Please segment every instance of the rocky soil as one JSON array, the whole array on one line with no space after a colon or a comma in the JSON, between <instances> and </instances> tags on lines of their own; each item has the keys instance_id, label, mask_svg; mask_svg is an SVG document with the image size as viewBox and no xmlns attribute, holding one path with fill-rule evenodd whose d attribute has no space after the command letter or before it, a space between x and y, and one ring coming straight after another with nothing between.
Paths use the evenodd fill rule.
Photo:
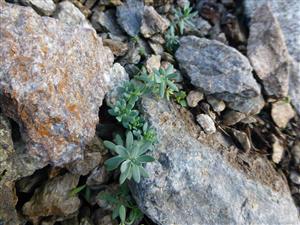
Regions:
<instances>
[{"instance_id":1,"label":"rocky soil","mask_svg":"<svg viewBox=\"0 0 300 225\"><path fill-rule=\"evenodd\" d=\"M300 224L300 0L194 0L0 0L0 225L136 225L265 224ZM130 175L129 167L123 164L118 170L109 170L109 159L129 149L135 150L144 146L147 155L143 155L139 170ZM120 104L123 94L134 103L129 111ZM154 134L153 146L139 145L140 142ZM125 122L117 112L116 107L123 113L130 113ZM116 152L108 140L119 143ZM125 143L117 137L127 137ZM132 131L134 140L129 140ZM135 125L128 120L135 119Z\"/></svg>"}]
</instances>

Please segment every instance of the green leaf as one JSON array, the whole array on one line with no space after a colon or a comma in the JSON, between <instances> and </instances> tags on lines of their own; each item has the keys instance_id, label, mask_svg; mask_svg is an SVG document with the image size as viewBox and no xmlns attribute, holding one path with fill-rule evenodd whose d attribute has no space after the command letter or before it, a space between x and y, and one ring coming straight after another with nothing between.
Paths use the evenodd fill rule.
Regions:
<instances>
[{"instance_id":1,"label":"green leaf","mask_svg":"<svg viewBox=\"0 0 300 225\"><path fill-rule=\"evenodd\" d=\"M126 139L126 148L129 149L132 147L133 141L133 137L132 132L128 131L130 132L127 132Z\"/></svg>"},{"instance_id":2,"label":"green leaf","mask_svg":"<svg viewBox=\"0 0 300 225\"><path fill-rule=\"evenodd\" d=\"M72 197L76 196L76 195L86 187L86 185L83 185L72 189L69 193L69 196Z\"/></svg>"},{"instance_id":3,"label":"green leaf","mask_svg":"<svg viewBox=\"0 0 300 225\"><path fill-rule=\"evenodd\" d=\"M131 163L128 168L122 173L121 174L119 179L119 183L122 184L124 183L127 178L130 174L131 167Z\"/></svg>"},{"instance_id":4,"label":"green leaf","mask_svg":"<svg viewBox=\"0 0 300 225\"><path fill-rule=\"evenodd\" d=\"M126 215L126 209L124 205L121 205L119 208L119 215L122 223L125 223Z\"/></svg>"},{"instance_id":5,"label":"green leaf","mask_svg":"<svg viewBox=\"0 0 300 225\"><path fill-rule=\"evenodd\" d=\"M169 87L173 90L177 92L178 90L179 92L178 88L172 81L168 80L167 79L167 83Z\"/></svg>"},{"instance_id":6,"label":"green leaf","mask_svg":"<svg viewBox=\"0 0 300 225\"><path fill-rule=\"evenodd\" d=\"M146 143L143 143L140 147L138 155L140 156L150 149L150 148L152 144L153 143L148 142L144 142Z\"/></svg>"},{"instance_id":7,"label":"green leaf","mask_svg":"<svg viewBox=\"0 0 300 225\"><path fill-rule=\"evenodd\" d=\"M109 149L110 150L115 151L115 149L116 145L113 143L109 141L104 141L103 143L105 147Z\"/></svg>"},{"instance_id":8,"label":"green leaf","mask_svg":"<svg viewBox=\"0 0 300 225\"><path fill-rule=\"evenodd\" d=\"M105 161L105 165L106 165L108 171L111 171L117 168L118 168L118 167L125 159L125 158L120 156L116 156L114 157L113 157Z\"/></svg>"},{"instance_id":9,"label":"green leaf","mask_svg":"<svg viewBox=\"0 0 300 225\"><path fill-rule=\"evenodd\" d=\"M138 156L137 160L142 163L152 162L156 160L151 156L147 155L143 155L139 157Z\"/></svg>"},{"instance_id":10,"label":"green leaf","mask_svg":"<svg viewBox=\"0 0 300 225\"><path fill-rule=\"evenodd\" d=\"M123 162L120 168L121 173L124 173L128 168L130 164L130 160L127 160Z\"/></svg>"},{"instance_id":11,"label":"green leaf","mask_svg":"<svg viewBox=\"0 0 300 225\"><path fill-rule=\"evenodd\" d=\"M123 157L127 157L128 156L127 149L121 145L117 145L115 148L115 152L119 154L119 155Z\"/></svg>"},{"instance_id":12,"label":"green leaf","mask_svg":"<svg viewBox=\"0 0 300 225\"><path fill-rule=\"evenodd\" d=\"M119 208L115 208L113 211L112 215L112 219L116 219L119 215Z\"/></svg>"},{"instance_id":13,"label":"green leaf","mask_svg":"<svg viewBox=\"0 0 300 225\"><path fill-rule=\"evenodd\" d=\"M133 165L132 170L133 178L135 182L139 183L140 181L140 171L138 166L137 165Z\"/></svg>"},{"instance_id":14,"label":"green leaf","mask_svg":"<svg viewBox=\"0 0 300 225\"><path fill-rule=\"evenodd\" d=\"M165 82L161 82L160 85L160 97L163 98L165 94L166 83Z\"/></svg>"}]
</instances>

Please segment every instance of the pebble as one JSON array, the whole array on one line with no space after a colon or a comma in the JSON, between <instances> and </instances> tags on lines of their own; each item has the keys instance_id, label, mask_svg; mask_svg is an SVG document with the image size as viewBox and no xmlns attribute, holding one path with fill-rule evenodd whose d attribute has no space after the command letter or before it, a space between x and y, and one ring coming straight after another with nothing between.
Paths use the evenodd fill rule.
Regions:
<instances>
[{"instance_id":1,"label":"pebble","mask_svg":"<svg viewBox=\"0 0 300 225\"><path fill-rule=\"evenodd\" d=\"M275 136L273 136L273 139L274 141L272 145L273 152L272 155L272 161L276 163L277 165L280 162L283 156L284 152L284 146L280 143L279 139Z\"/></svg>"},{"instance_id":2,"label":"pebble","mask_svg":"<svg viewBox=\"0 0 300 225\"><path fill-rule=\"evenodd\" d=\"M196 107L201 100L203 100L204 96L202 92L194 90L193 90L189 92L186 99L187 101L188 106L194 108L192 107Z\"/></svg>"},{"instance_id":3,"label":"pebble","mask_svg":"<svg viewBox=\"0 0 300 225\"><path fill-rule=\"evenodd\" d=\"M300 141L297 141L292 148L291 154L292 152L293 159L295 163L295 164L299 165L300 163Z\"/></svg>"},{"instance_id":4,"label":"pebble","mask_svg":"<svg viewBox=\"0 0 300 225\"><path fill-rule=\"evenodd\" d=\"M151 55L150 58L147 59L146 64L146 68L149 73L152 73L153 71L153 69L157 69L157 71L160 67L161 65L161 56L159 55Z\"/></svg>"},{"instance_id":5,"label":"pebble","mask_svg":"<svg viewBox=\"0 0 300 225\"><path fill-rule=\"evenodd\" d=\"M196 119L199 124L202 128L206 134L212 134L216 132L216 128L214 122L211 117L205 114L199 114Z\"/></svg>"},{"instance_id":6,"label":"pebble","mask_svg":"<svg viewBox=\"0 0 300 225\"><path fill-rule=\"evenodd\" d=\"M272 118L276 125L280 128L285 128L290 120L291 119L295 116L295 112L290 104L290 103L283 101L279 101L272 104L271 114Z\"/></svg>"},{"instance_id":7,"label":"pebble","mask_svg":"<svg viewBox=\"0 0 300 225\"><path fill-rule=\"evenodd\" d=\"M211 106L215 112L222 112L226 107L225 102L221 100L219 100L215 98L212 96L207 96L207 100L208 102Z\"/></svg>"},{"instance_id":8,"label":"pebble","mask_svg":"<svg viewBox=\"0 0 300 225\"><path fill-rule=\"evenodd\" d=\"M295 171L291 171L290 176L289 177L292 182L296 184L300 185L300 174Z\"/></svg>"}]
</instances>

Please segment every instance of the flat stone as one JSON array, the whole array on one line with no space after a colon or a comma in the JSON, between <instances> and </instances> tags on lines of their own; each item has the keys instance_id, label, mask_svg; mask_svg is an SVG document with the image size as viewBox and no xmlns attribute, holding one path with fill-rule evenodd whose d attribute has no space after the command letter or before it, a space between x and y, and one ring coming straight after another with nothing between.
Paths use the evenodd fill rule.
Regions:
<instances>
[{"instance_id":1,"label":"flat stone","mask_svg":"<svg viewBox=\"0 0 300 225\"><path fill-rule=\"evenodd\" d=\"M128 0L118 7L117 5L117 10L116 14L117 16L117 20L120 25L127 34L131 36L135 36L139 33L142 22L142 19L144 7L143 1L137 0Z\"/></svg>"},{"instance_id":2,"label":"flat stone","mask_svg":"<svg viewBox=\"0 0 300 225\"><path fill-rule=\"evenodd\" d=\"M62 217L70 215L74 213L79 209L80 205L80 199L76 196L70 196L70 191L77 186L79 180L79 176L68 174L64 174L66 175L56 177L47 181L45 184L38 188L36 190L30 201L26 202L21 211L33 221L37 221L40 217L57 216Z\"/></svg>"},{"instance_id":3,"label":"flat stone","mask_svg":"<svg viewBox=\"0 0 300 225\"><path fill-rule=\"evenodd\" d=\"M189 92L186 99L187 101L188 106L194 108L192 107L196 107L201 100L203 100L204 96L202 92L198 91L195 91L193 90Z\"/></svg>"},{"instance_id":4,"label":"flat stone","mask_svg":"<svg viewBox=\"0 0 300 225\"><path fill-rule=\"evenodd\" d=\"M0 45L0 105L4 114L18 122L21 135L25 142L28 155L38 157L42 163L50 162L56 165L61 165L83 157L82 149L94 136L96 124L98 123L98 112L105 94L109 89L110 78L106 72L110 69L113 61L113 56L110 50L102 45L101 39L97 37L95 31L77 26L71 26L49 17L40 17L31 8L3 3L0 3L1 7L0 20L4 21L1 25L0 34L2 38Z\"/></svg>"},{"instance_id":5,"label":"flat stone","mask_svg":"<svg viewBox=\"0 0 300 225\"><path fill-rule=\"evenodd\" d=\"M140 209L155 223L159 225L182 224L300 224L296 207L291 197L287 183L276 171L268 160L254 153L246 156L229 144L219 132L212 135L206 135L200 132L194 124L190 114L185 110L165 101L157 101L153 99L143 99L141 107L149 122L157 131L158 142L154 151L149 153L157 159L154 163L146 164L145 168L151 177L142 179L140 183L131 183L131 191ZM243 161L243 157L247 158L247 167Z\"/></svg>"},{"instance_id":6,"label":"flat stone","mask_svg":"<svg viewBox=\"0 0 300 225\"><path fill-rule=\"evenodd\" d=\"M216 128L214 122L210 116L205 114L201 114L197 115L196 119L199 124L202 128L206 134L212 134L216 132Z\"/></svg>"},{"instance_id":7,"label":"flat stone","mask_svg":"<svg viewBox=\"0 0 300 225\"><path fill-rule=\"evenodd\" d=\"M288 94L289 76L289 55L279 23L273 14L271 8L266 4L256 9L256 10L251 21L250 28L250 32L247 49L247 54L254 69L261 80L268 96L283 97Z\"/></svg>"},{"instance_id":8,"label":"flat stone","mask_svg":"<svg viewBox=\"0 0 300 225\"><path fill-rule=\"evenodd\" d=\"M271 115L273 120L277 126L281 128L285 128L287 125L290 119L291 119L295 116L295 112L289 103L288 103L284 101L279 101L272 104Z\"/></svg>"},{"instance_id":9,"label":"flat stone","mask_svg":"<svg viewBox=\"0 0 300 225\"><path fill-rule=\"evenodd\" d=\"M112 52L115 56L122 56L126 54L128 50L128 44L117 40L109 39L103 39L103 45L109 47Z\"/></svg>"},{"instance_id":10,"label":"flat stone","mask_svg":"<svg viewBox=\"0 0 300 225\"><path fill-rule=\"evenodd\" d=\"M68 1L63 1L58 4L55 12L54 13L53 17L56 18L62 22L63 22L71 26L77 26L75 25L82 26L88 28L92 28L85 16L74 4Z\"/></svg>"},{"instance_id":11,"label":"flat stone","mask_svg":"<svg viewBox=\"0 0 300 225\"><path fill-rule=\"evenodd\" d=\"M167 29L169 27L170 23L167 19L163 17L159 14L156 11L152 6L145 6L144 8L144 12L142 21L142 25L140 29L142 31L141 32L145 38L149 38L155 34L160 33L164 33Z\"/></svg>"},{"instance_id":12,"label":"flat stone","mask_svg":"<svg viewBox=\"0 0 300 225\"><path fill-rule=\"evenodd\" d=\"M191 79L191 83L208 95L214 95L220 99L233 104L228 106L238 111L246 113L253 113L253 108L259 104L250 103L253 101L256 102L256 98L260 97L260 87L252 75L252 68L246 57L233 48L227 46L217 41L203 38L198 38L194 36L186 36L180 39L180 46L176 53L176 58L182 71Z\"/></svg>"}]
</instances>

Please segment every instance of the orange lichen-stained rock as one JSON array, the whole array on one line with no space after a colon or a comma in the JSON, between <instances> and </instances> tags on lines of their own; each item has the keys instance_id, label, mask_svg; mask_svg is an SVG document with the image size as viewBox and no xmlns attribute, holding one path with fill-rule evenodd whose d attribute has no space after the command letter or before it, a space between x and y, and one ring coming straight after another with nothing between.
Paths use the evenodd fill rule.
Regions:
<instances>
[{"instance_id":1,"label":"orange lichen-stained rock","mask_svg":"<svg viewBox=\"0 0 300 225\"><path fill-rule=\"evenodd\" d=\"M102 45L102 40L96 36L96 32L92 29L62 24L58 20L47 17L41 17L28 7L13 5L1 2L0 8L0 107L5 115L15 120L20 126L22 136L26 144L27 152L31 155L39 157L42 161L51 163L55 165L62 165L81 158L83 147L93 138L98 118L98 111L103 99L111 84L109 71L113 63L113 56L110 50Z\"/></svg>"}]
</instances>

